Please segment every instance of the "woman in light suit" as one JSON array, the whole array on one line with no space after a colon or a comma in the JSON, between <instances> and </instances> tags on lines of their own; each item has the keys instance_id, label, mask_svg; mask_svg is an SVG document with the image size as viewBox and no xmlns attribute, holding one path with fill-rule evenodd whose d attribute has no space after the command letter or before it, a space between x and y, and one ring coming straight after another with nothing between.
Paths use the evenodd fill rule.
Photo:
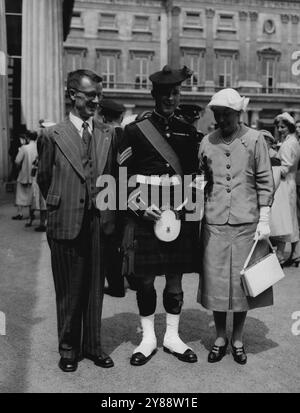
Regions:
<instances>
[{"instance_id":1,"label":"woman in light suit","mask_svg":"<svg viewBox=\"0 0 300 413\"><path fill-rule=\"evenodd\" d=\"M218 362L225 356L228 343L226 328L227 311L233 312L233 329L231 341L232 354L236 363L245 364L247 360L242 338L244 325L248 309L273 305L272 287L255 298L246 296L241 284L240 272L256 237L259 241L252 257L252 261L268 253L268 244L263 240L270 235L269 214L273 199L274 185L268 149L261 133L244 125L239 122L241 111L245 110L249 99L243 98L233 89L223 89L215 94L208 105L212 110L218 126L217 130L205 136L201 143L199 151L200 168L206 176L204 219L202 229L202 267L198 295L198 300L205 308L213 311L216 330L216 340L208 356L208 362Z\"/></svg>"},{"instance_id":2,"label":"woman in light suit","mask_svg":"<svg viewBox=\"0 0 300 413\"><path fill-rule=\"evenodd\" d=\"M291 253L288 259L283 262L283 266L289 266L294 264L298 266L300 261L300 256L295 255L296 246L299 240L299 229L297 215L297 201L296 178L297 170L300 157L300 146L295 134L296 128L294 118L286 112L279 115L275 118L275 123L281 139L281 143L278 155L281 161L281 178L286 181L288 189L288 196L292 218L292 223L293 231L291 235L290 241L292 245ZM283 241L278 246L282 256L285 248L285 242Z\"/></svg>"}]
</instances>

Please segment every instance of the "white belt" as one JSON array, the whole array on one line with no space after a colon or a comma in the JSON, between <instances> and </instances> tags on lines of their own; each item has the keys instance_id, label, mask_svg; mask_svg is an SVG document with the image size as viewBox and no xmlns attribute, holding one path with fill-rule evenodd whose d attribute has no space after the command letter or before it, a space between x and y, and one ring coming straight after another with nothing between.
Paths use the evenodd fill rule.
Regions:
<instances>
[{"instance_id":1,"label":"white belt","mask_svg":"<svg viewBox=\"0 0 300 413\"><path fill-rule=\"evenodd\" d=\"M182 184L182 179L179 177L175 175L176 176L163 176L153 175L147 176L138 174L137 176L136 174L136 182L142 184L152 185L169 186L179 185Z\"/></svg>"}]
</instances>

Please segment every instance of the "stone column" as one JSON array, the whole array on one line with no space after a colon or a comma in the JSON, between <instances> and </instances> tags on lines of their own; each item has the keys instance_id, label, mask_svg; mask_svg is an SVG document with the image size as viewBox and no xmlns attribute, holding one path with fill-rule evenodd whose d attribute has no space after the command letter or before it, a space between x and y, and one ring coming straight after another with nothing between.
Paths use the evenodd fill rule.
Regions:
<instances>
[{"instance_id":1,"label":"stone column","mask_svg":"<svg viewBox=\"0 0 300 413\"><path fill-rule=\"evenodd\" d=\"M7 66L7 50L6 27L5 4L5 0L0 0L0 92L0 159L0 184L7 179L9 171L8 170L8 148L9 144L8 121L8 89Z\"/></svg>"},{"instance_id":2,"label":"stone column","mask_svg":"<svg viewBox=\"0 0 300 413\"><path fill-rule=\"evenodd\" d=\"M250 127L254 128L258 128L259 114L259 112L263 109L261 108L250 108L248 109L252 111L251 119L251 123Z\"/></svg>"},{"instance_id":3,"label":"stone column","mask_svg":"<svg viewBox=\"0 0 300 413\"><path fill-rule=\"evenodd\" d=\"M246 111L242 111L240 119L240 121L244 123L248 126L250 127L251 125L249 123L249 112L247 108Z\"/></svg>"},{"instance_id":4,"label":"stone column","mask_svg":"<svg viewBox=\"0 0 300 413\"><path fill-rule=\"evenodd\" d=\"M290 73L290 71L286 70L286 66L288 61L290 61L288 42L288 25L290 20L290 16L287 14L281 14L281 19L282 27L281 34L282 32L281 43L281 48L282 52L281 59L280 69L281 67L280 74L280 78L277 77L277 81L285 83L289 81Z\"/></svg>"},{"instance_id":5,"label":"stone column","mask_svg":"<svg viewBox=\"0 0 300 413\"><path fill-rule=\"evenodd\" d=\"M178 68L181 66L180 57L180 16L181 10L179 7L175 6L176 7L172 7L171 12L171 37L169 40L169 48L170 54L168 59L170 64L172 68Z\"/></svg>"},{"instance_id":6,"label":"stone column","mask_svg":"<svg viewBox=\"0 0 300 413\"><path fill-rule=\"evenodd\" d=\"M162 9L160 17L160 69L168 63L168 17L167 12L165 8L162 8Z\"/></svg>"},{"instance_id":7,"label":"stone column","mask_svg":"<svg viewBox=\"0 0 300 413\"><path fill-rule=\"evenodd\" d=\"M127 103L123 104L125 108L124 118L130 116L134 115L133 114L133 111L136 106L135 104L125 104Z\"/></svg>"},{"instance_id":8,"label":"stone column","mask_svg":"<svg viewBox=\"0 0 300 413\"><path fill-rule=\"evenodd\" d=\"M247 67L248 75L248 80L255 81L257 81L257 61L258 63L257 54L257 25L258 13L255 11L251 11L250 13L249 11L250 21L250 47L249 52L250 50L249 59L249 63Z\"/></svg>"},{"instance_id":9,"label":"stone column","mask_svg":"<svg viewBox=\"0 0 300 413\"><path fill-rule=\"evenodd\" d=\"M291 16L292 30L292 49L295 51L299 50L298 41L298 37L299 23L300 17L297 15L293 15ZM294 77L290 72L290 77L292 82L294 82ZM291 60L291 55L290 58ZM291 64L292 66L292 61Z\"/></svg>"},{"instance_id":10,"label":"stone column","mask_svg":"<svg viewBox=\"0 0 300 413\"><path fill-rule=\"evenodd\" d=\"M215 15L215 10L211 8L207 8L205 12L206 12L206 74L205 87L206 91L213 92L215 83L214 82L214 44L213 19Z\"/></svg>"},{"instance_id":11,"label":"stone column","mask_svg":"<svg viewBox=\"0 0 300 413\"><path fill-rule=\"evenodd\" d=\"M28 129L37 129L39 119L46 118L54 122L60 122L64 116L64 93L63 70L63 21L62 0L23 0L22 41L22 87L21 92L22 112L23 120Z\"/></svg>"},{"instance_id":12,"label":"stone column","mask_svg":"<svg viewBox=\"0 0 300 413\"><path fill-rule=\"evenodd\" d=\"M239 11L239 41L240 45L239 50L239 80L248 80L247 65L248 50L247 37L247 23L248 13L245 11Z\"/></svg>"}]
</instances>

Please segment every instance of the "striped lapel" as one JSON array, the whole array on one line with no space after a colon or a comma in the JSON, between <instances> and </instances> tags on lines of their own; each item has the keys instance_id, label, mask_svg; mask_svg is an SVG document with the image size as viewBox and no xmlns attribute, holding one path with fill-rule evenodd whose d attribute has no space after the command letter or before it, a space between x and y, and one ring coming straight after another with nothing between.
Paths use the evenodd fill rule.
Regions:
<instances>
[{"instance_id":1,"label":"striped lapel","mask_svg":"<svg viewBox=\"0 0 300 413\"><path fill-rule=\"evenodd\" d=\"M84 179L85 179L82 163L81 152L81 138L78 132L75 127L69 119L56 126L55 131L54 137L57 144L63 153L77 173Z\"/></svg>"},{"instance_id":2,"label":"striped lapel","mask_svg":"<svg viewBox=\"0 0 300 413\"><path fill-rule=\"evenodd\" d=\"M103 174L104 169L107 161L108 154L110 147L112 138L111 129L107 127L101 125L101 129L95 122L94 133L95 145L97 164L97 172L99 175Z\"/></svg>"}]
</instances>

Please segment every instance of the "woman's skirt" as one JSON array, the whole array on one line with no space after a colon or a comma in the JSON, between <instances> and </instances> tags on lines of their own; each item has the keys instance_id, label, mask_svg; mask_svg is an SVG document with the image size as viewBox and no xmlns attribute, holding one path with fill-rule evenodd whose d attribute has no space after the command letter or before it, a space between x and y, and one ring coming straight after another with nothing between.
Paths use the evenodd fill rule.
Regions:
<instances>
[{"instance_id":1,"label":"woman's skirt","mask_svg":"<svg viewBox=\"0 0 300 413\"><path fill-rule=\"evenodd\" d=\"M229 225L212 225L204 223L202 229L201 241L202 251L202 260L198 293L198 302L208 309L214 311L219 311L223 312L231 310L237 312L246 311L250 309L272 305L273 303L273 293L271 288L265 291L255 298L246 296L242 285L240 272L249 253L254 242L254 235L256 230L257 224ZM249 265L265 255L269 252L269 244L265 241L260 241L257 246L253 254Z\"/></svg>"},{"instance_id":2,"label":"woman's skirt","mask_svg":"<svg viewBox=\"0 0 300 413\"><path fill-rule=\"evenodd\" d=\"M289 193L286 180L281 180L279 185L276 191L274 196L274 200L271 208L270 217L270 221L271 237L275 237L275 238L284 242L290 241L293 231L293 227L292 218L289 199Z\"/></svg>"},{"instance_id":3,"label":"woman's skirt","mask_svg":"<svg viewBox=\"0 0 300 413\"><path fill-rule=\"evenodd\" d=\"M16 189L16 203L15 201L16 206L22 206L24 207L31 206L32 200L32 185L30 184L23 184L19 182L17 182Z\"/></svg>"}]
</instances>

